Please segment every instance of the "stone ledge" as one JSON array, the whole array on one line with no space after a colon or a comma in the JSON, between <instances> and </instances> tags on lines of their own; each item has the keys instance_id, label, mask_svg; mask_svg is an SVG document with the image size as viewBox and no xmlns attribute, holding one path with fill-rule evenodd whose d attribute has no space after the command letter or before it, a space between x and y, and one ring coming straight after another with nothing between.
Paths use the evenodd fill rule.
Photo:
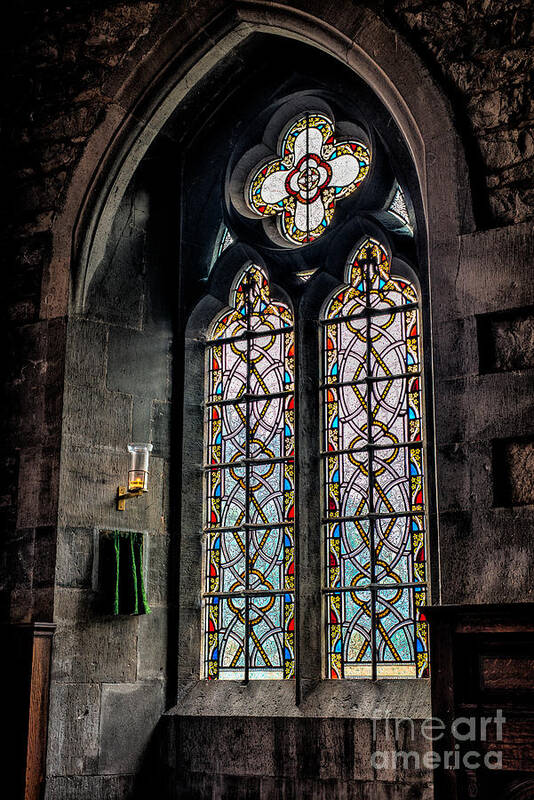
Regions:
<instances>
[{"instance_id":1,"label":"stone ledge","mask_svg":"<svg viewBox=\"0 0 534 800\"><path fill-rule=\"evenodd\" d=\"M178 704L165 713L169 716L193 716L197 715L259 717L307 717L328 718L335 717L358 718L425 718L430 715L430 682L425 679L385 679L374 682L366 679L337 681L301 681L301 703L296 705L296 681L252 681L245 685L236 681L207 681L197 680L183 681L178 688Z\"/></svg>"}]
</instances>

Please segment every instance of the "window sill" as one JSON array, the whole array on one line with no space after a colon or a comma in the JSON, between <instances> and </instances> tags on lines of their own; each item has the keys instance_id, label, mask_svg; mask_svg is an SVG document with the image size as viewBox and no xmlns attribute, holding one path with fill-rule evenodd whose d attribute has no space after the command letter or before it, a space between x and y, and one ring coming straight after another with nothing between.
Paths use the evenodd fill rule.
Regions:
<instances>
[{"instance_id":1,"label":"window sill","mask_svg":"<svg viewBox=\"0 0 534 800\"><path fill-rule=\"evenodd\" d=\"M188 716L230 716L303 717L398 718L425 719L431 715L430 684L429 679L382 679L375 682L368 679L308 681L301 680L301 703L296 704L296 681L252 681L245 685L237 681L209 681L193 679L179 683L177 705L168 711L167 715Z\"/></svg>"}]
</instances>

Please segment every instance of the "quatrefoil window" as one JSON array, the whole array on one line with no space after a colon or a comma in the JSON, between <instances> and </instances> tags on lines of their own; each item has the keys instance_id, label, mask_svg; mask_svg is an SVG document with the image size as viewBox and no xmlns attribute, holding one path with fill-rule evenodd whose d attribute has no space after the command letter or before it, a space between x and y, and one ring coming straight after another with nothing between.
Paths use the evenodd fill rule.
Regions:
<instances>
[{"instance_id":1,"label":"quatrefoil window","mask_svg":"<svg viewBox=\"0 0 534 800\"><path fill-rule=\"evenodd\" d=\"M293 122L281 140L280 157L255 167L247 180L246 199L251 210L264 218L278 215L279 229L284 238L293 244L304 245L313 242L325 232L333 219L336 203L354 193L359 187L369 171L371 158L369 149L361 142L349 139L336 142L334 136L334 122L323 113L307 113Z\"/></svg>"}]
</instances>

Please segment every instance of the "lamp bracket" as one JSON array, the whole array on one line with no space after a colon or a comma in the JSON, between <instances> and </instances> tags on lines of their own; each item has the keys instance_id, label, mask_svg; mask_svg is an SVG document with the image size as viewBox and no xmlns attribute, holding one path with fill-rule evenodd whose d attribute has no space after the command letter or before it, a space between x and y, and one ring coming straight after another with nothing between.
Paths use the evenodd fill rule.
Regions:
<instances>
[{"instance_id":1,"label":"lamp bracket","mask_svg":"<svg viewBox=\"0 0 534 800\"><path fill-rule=\"evenodd\" d=\"M128 491L126 486L119 486L117 490L117 511L124 511L126 499L139 497L146 492L142 489L135 491Z\"/></svg>"}]
</instances>

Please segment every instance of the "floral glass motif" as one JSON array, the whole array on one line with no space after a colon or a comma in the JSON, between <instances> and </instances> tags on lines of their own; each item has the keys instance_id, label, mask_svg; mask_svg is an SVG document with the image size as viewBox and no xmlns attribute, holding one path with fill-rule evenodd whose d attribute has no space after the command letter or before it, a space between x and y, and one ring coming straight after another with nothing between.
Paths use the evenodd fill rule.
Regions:
<instances>
[{"instance_id":1,"label":"floral glass motif","mask_svg":"<svg viewBox=\"0 0 534 800\"><path fill-rule=\"evenodd\" d=\"M336 291L328 302L323 321L323 433L325 560L325 598L328 677L335 679L361 677L424 677L428 675L428 640L426 620L421 609L427 601L425 546L421 373L418 298L415 287L406 278L392 277L387 252L379 242L370 238L361 245L350 262L347 285Z\"/></svg>"},{"instance_id":2,"label":"floral glass motif","mask_svg":"<svg viewBox=\"0 0 534 800\"><path fill-rule=\"evenodd\" d=\"M267 277L260 267L251 264L242 274L233 295L232 305L213 322L207 354L205 505L206 511L203 607L204 633L204 674L207 679L286 679L294 676L294 337L292 312L285 304L271 299Z\"/></svg>"},{"instance_id":3,"label":"floral glass motif","mask_svg":"<svg viewBox=\"0 0 534 800\"><path fill-rule=\"evenodd\" d=\"M334 141L334 122L322 113L309 113L302 116L292 124L282 140L281 157L263 164L254 170L248 181L248 202L251 209L262 216L280 215L279 223L282 235L293 244L302 245L312 242L324 233L333 218L336 202L352 194L361 184L368 172L370 164L370 152L364 144L354 140Z\"/></svg>"}]
</instances>

